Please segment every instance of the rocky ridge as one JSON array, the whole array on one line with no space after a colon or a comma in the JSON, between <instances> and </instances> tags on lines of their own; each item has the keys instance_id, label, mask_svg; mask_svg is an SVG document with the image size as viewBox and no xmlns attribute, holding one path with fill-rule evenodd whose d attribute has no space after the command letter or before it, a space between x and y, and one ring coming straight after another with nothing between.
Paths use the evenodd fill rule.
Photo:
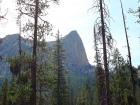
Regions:
<instances>
[{"instance_id":1,"label":"rocky ridge","mask_svg":"<svg viewBox=\"0 0 140 105\"><path fill-rule=\"evenodd\" d=\"M69 34L62 38L63 45L65 50L66 60L66 68L71 71L73 71L77 73L90 73L92 72L94 68L93 66L89 64L85 50L83 43L77 31L71 31ZM0 74L6 76L4 75L9 76L10 74L10 72L8 68L8 64L4 62L6 58L10 57L18 53L18 35L16 34L12 34L14 35L7 35L6 37L2 38L2 44L0 46L0 54L3 58L3 60L4 61L0 62L1 67L0 68ZM27 41L22 41L21 45L23 46L21 47L27 50L29 49L29 42ZM54 42L48 42L48 44L53 45ZM24 39L23 37L22 39Z\"/></svg>"}]
</instances>

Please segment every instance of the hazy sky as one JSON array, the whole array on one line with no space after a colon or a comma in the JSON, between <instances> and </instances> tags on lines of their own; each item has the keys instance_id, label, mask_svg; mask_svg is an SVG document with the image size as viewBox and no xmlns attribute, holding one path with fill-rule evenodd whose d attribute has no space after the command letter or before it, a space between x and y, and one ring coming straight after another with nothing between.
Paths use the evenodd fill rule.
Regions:
<instances>
[{"instance_id":1,"label":"hazy sky","mask_svg":"<svg viewBox=\"0 0 140 105\"><path fill-rule=\"evenodd\" d=\"M67 35L70 31L75 30L78 32L84 44L89 61L89 62L93 64L94 60L93 36L93 28L94 22L98 15L99 14L94 14L92 10L88 11L88 9L92 7L93 3L93 0L60 0L60 4L58 5L52 4L49 10L49 14L47 17L50 22L53 26L53 29L54 35L59 28L60 32L63 36ZM140 63L140 40L138 39L140 31L140 25L135 23L135 22L138 18L132 15L134 14L129 14L127 13L130 7L136 10L139 5L137 0L122 0L124 8L124 12L126 16L127 27L129 27L128 35L130 36L129 38L132 56L132 63L135 67L136 66ZM126 46L126 42L123 25L122 16L120 6L120 1L118 0L105 0L108 6L110 13L111 17L116 21L110 20L110 29L113 37L116 41L117 43L116 47L118 47L121 53L124 57L126 60L127 53L127 49L123 46ZM0 37L4 37L5 35L10 34L18 33L18 28L16 24L15 23L15 17L12 13L14 12L14 0L3 0L1 6L4 11L8 7L10 12L7 17L9 22L5 25L0 25ZM51 37L47 37L47 40L52 40L55 39Z\"/></svg>"}]
</instances>

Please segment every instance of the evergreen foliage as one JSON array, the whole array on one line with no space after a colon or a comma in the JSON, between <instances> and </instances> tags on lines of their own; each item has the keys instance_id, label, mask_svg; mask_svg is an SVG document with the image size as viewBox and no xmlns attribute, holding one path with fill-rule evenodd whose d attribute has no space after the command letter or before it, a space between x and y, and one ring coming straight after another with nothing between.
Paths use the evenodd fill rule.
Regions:
<instances>
[{"instance_id":1,"label":"evergreen foliage","mask_svg":"<svg viewBox=\"0 0 140 105\"><path fill-rule=\"evenodd\" d=\"M121 0L120 0L124 22L124 26L126 35L128 54L129 61L127 63L124 59L117 48L113 51L112 56L110 51L114 48L113 45L113 39L108 26L110 16L107 5L105 4L105 0L94 0L93 8L95 8L95 12L99 12L100 16L96 19L94 27L94 34L95 56L96 66L95 71L95 75L90 76L90 75L72 71L72 69L70 73L66 70L65 65L66 58L64 53L63 44L59 31L57 32L55 45L51 49L45 40L45 35L52 35L52 25L47 21L45 17L50 6L50 2L59 3L59 0L16 0L18 13L17 22L20 22L19 49L19 55L15 55L12 57L5 60L9 63L9 68L12 75L12 78L8 80L6 77L4 80L4 76L0 76L0 82L1 86L0 95L0 105L140 105L140 66L136 69L132 66L130 49L129 44L127 33L126 23ZM29 35L28 37L31 42L31 50L30 54L26 52L21 49L21 40L20 36L22 32L25 35ZM138 18L140 18L140 6L135 12L131 8L128 13L138 14ZM7 11L4 15L0 13L0 21L6 17ZM21 24L21 20L26 19L25 24ZM2 60L2 56L0 54L0 61ZM0 44L3 42L0 38ZM76 65L73 69L76 71ZM139 19L136 23L140 23ZM5 81L2 84L2 79Z\"/></svg>"},{"instance_id":2,"label":"evergreen foliage","mask_svg":"<svg viewBox=\"0 0 140 105\"><path fill-rule=\"evenodd\" d=\"M100 103L104 103L104 102L102 102L103 101L103 97L105 93L103 93L103 89L105 84L104 82L106 81L104 80L104 70L101 68L101 66L95 68L95 75L96 75L96 86L95 87L96 87L96 90L94 94L95 94L95 96L94 99L96 99L94 100L94 104L99 105ZM95 101L96 100L96 101ZM102 101L101 101L102 100Z\"/></svg>"},{"instance_id":3,"label":"evergreen foliage","mask_svg":"<svg viewBox=\"0 0 140 105\"><path fill-rule=\"evenodd\" d=\"M93 93L92 95L93 92L91 88L88 84L87 82L82 88L78 95L76 99L76 105L93 105Z\"/></svg>"},{"instance_id":4,"label":"evergreen foliage","mask_svg":"<svg viewBox=\"0 0 140 105\"><path fill-rule=\"evenodd\" d=\"M133 104L137 104L136 93L136 87L135 80L136 82L135 78L135 75L136 73L132 66L131 54L130 49L129 41L127 31L127 29L125 17L123 10L123 8L122 1L120 0L121 7L123 20L125 33L127 43L126 41L127 45L128 55L129 62L128 60L128 63L130 71L131 77L132 90L133 98Z\"/></svg>"},{"instance_id":5,"label":"evergreen foliage","mask_svg":"<svg viewBox=\"0 0 140 105\"><path fill-rule=\"evenodd\" d=\"M29 38L30 36L33 40L32 48L32 58L34 59L32 63L31 64L31 83L32 93L30 97L30 103L34 105L36 105L36 80L37 64L37 42L42 40L44 37L44 35L50 35L50 31L52 30L52 25L47 21L44 18L47 14L46 10L48 9L50 5L48 4L50 3L49 0L17 0L16 2L18 6L18 9L17 9L19 13L17 20L18 21L20 20L21 22L21 18L24 17L28 19L28 23L27 21L26 24L25 23L22 29L22 32L30 35ZM57 0L56 0L52 2L54 2L58 3Z\"/></svg>"},{"instance_id":6,"label":"evergreen foliage","mask_svg":"<svg viewBox=\"0 0 140 105\"><path fill-rule=\"evenodd\" d=\"M103 98L105 94L103 91L104 91L105 79L104 80L105 76L104 78L105 74L104 71L101 64L102 64L102 62L101 53L99 49L100 49L99 46L99 42L100 44L99 38L101 35L100 36L101 33L99 29L98 32L99 30L99 34L97 31L97 34L94 26L94 39L95 53L96 51L95 56L96 68L95 69L96 83L96 90L95 95L97 96L94 97L96 101L94 103L98 104L97 105L101 103L104 103L104 99ZM100 101L101 100L103 101Z\"/></svg>"},{"instance_id":7,"label":"evergreen foliage","mask_svg":"<svg viewBox=\"0 0 140 105\"><path fill-rule=\"evenodd\" d=\"M37 78L37 104L41 105L45 104L49 104L53 101L52 100L50 97L52 96L52 92L54 88L56 75L55 73L55 69L57 68L53 59L53 55L52 50L50 47L46 47L46 44L44 39L43 41L39 42L38 43L37 50L38 48L37 65L37 76L36 74Z\"/></svg>"},{"instance_id":8,"label":"evergreen foliage","mask_svg":"<svg viewBox=\"0 0 140 105\"><path fill-rule=\"evenodd\" d=\"M112 60L110 60L110 64L112 68L111 67L112 71L111 80L112 78L111 83L111 87L110 85L112 95L113 103L113 105L120 104L126 104L131 105L133 102L133 97L131 93L131 84L130 79L127 78L130 78L130 72L126 69L128 68L126 64L126 62L119 52L119 50L117 49L115 49L112 56Z\"/></svg>"},{"instance_id":9,"label":"evergreen foliage","mask_svg":"<svg viewBox=\"0 0 140 105\"><path fill-rule=\"evenodd\" d=\"M56 94L55 92L56 101L55 105L66 105L68 102L68 95L67 88L68 90L65 77L66 72L65 63L64 65L65 61L65 57L64 53L63 44L62 44L59 31L58 31L56 35L56 44L54 46L54 59L55 63L57 66L56 72L57 76L56 81L56 86L55 90Z\"/></svg>"}]
</instances>

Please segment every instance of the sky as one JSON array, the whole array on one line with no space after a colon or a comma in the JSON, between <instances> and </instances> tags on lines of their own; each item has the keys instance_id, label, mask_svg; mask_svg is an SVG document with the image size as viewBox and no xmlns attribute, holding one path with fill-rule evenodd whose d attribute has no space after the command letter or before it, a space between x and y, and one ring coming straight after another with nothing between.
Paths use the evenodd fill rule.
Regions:
<instances>
[{"instance_id":1,"label":"sky","mask_svg":"<svg viewBox=\"0 0 140 105\"><path fill-rule=\"evenodd\" d=\"M87 55L88 59L91 64L94 64L94 56L95 52L93 46L94 45L93 40L93 28L95 20L98 16L100 14L94 13L95 12L89 8L91 8L93 4L93 0L60 0L60 1L59 5L53 4L51 4L50 9L49 7L47 18L49 22L53 25L53 32L54 34L59 30L63 37L69 33L73 30L77 30L77 31L81 38L83 42ZM140 63L140 39L138 38L140 34L140 25L136 23L135 22L139 19L133 15L128 13L129 8L135 9L136 11L139 5L138 0L133 1L131 0L122 0L124 9L124 13L126 17L126 23L127 27L129 27L128 33L131 51L132 57L132 63L136 68ZM111 33L116 42L117 42L116 47L119 48L120 53L124 56L125 60L127 57L127 53L126 42L125 33L124 29L122 16L121 12L120 1L118 0L105 0L105 2L108 6L110 14L110 16L114 19L110 19L110 23L109 25ZM9 12L7 16L8 21L1 21L0 28L0 37L4 37L9 34L14 34L19 32L18 26L15 24L15 20L16 16L15 15L14 16L15 12L14 0L3 0L3 1L0 5L2 6L1 11L7 10L5 9L8 8ZM49 41L54 40L54 37L47 37L48 42ZM6 25L4 24L7 23Z\"/></svg>"}]
</instances>

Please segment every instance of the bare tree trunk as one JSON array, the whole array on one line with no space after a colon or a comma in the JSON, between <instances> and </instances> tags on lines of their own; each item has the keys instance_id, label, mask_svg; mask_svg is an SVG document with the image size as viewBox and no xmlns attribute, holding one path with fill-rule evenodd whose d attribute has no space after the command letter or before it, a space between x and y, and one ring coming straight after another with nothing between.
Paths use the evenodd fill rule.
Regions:
<instances>
[{"instance_id":1,"label":"bare tree trunk","mask_svg":"<svg viewBox=\"0 0 140 105\"><path fill-rule=\"evenodd\" d=\"M104 20L103 9L102 4L102 0L100 0L100 12L101 18L102 32L102 37L103 47L103 51L104 57L103 55L104 63L105 74L105 78L106 92L106 105L110 105L111 104L110 101L111 103L109 88L109 73L107 59L106 45L105 32Z\"/></svg>"},{"instance_id":2,"label":"bare tree trunk","mask_svg":"<svg viewBox=\"0 0 140 105\"><path fill-rule=\"evenodd\" d=\"M38 16L38 5L39 1L37 0L36 0L35 13L35 18L34 33L33 48L33 56L34 60L31 66L31 87L32 91L30 99L31 105L36 105L36 55L37 41L37 30Z\"/></svg>"},{"instance_id":3,"label":"bare tree trunk","mask_svg":"<svg viewBox=\"0 0 140 105\"><path fill-rule=\"evenodd\" d=\"M130 66L131 77L132 87L133 100L133 104L136 105L137 105L136 97L135 93L136 89L134 77L133 68L132 67L131 56L129 44L128 38L126 25L125 20L125 18L123 10L122 1L120 0L122 12L123 20L125 32L126 36L127 46L128 50L128 54Z\"/></svg>"}]
</instances>

